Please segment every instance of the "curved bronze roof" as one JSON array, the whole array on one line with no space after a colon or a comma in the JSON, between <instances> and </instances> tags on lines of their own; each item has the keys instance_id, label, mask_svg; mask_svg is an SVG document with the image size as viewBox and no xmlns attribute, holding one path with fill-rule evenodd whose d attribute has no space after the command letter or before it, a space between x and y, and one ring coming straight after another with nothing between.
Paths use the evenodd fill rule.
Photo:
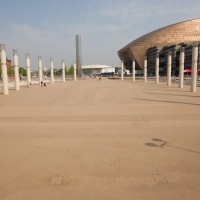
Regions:
<instances>
[{"instance_id":1,"label":"curved bronze roof","mask_svg":"<svg viewBox=\"0 0 200 200\"><path fill-rule=\"evenodd\" d=\"M144 60L146 54L148 49L155 46L161 47L168 46L181 43L186 43L191 44L200 41L200 17L199 19L195 19L174 24L161 28L147 34L146 34L130 43L118 51L118 54L121 60L124 60L126 66L128 62L130 64L135 57L136 63L136 67L139 68L143 68Z\"/></svg>"}]
</instances>

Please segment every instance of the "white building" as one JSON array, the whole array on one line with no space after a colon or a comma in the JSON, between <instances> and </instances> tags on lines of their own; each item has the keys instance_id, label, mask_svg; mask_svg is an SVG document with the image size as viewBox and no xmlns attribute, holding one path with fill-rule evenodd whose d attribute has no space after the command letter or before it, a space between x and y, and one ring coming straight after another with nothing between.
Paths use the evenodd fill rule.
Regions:
<instances>
[{"instance_id":1,"label":"white building","mask_svg":"<svg viewBox=\"0 0 200 200\"><path fill-rule=\"evenodd\" d=\"M82 75L102 75L107 74L105 75L114 74L115 72L115 67L104 65L86 65L81 67L82 71Z\"/></svg>"}]
</instances>

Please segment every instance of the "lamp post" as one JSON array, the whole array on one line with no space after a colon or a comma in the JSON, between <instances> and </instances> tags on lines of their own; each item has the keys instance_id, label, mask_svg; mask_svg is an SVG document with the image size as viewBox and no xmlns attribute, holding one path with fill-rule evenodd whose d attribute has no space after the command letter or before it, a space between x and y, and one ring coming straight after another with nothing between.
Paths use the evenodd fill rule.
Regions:
<instances>
[{"instance_id":1,"label":"lamp post","mask_svg":"<svg viewBox=\"0 0 200 200\"><path fill-rule=\"evenodd\" d=\"M8 79L7 70L6 59L5 44L0 44L0 54L1 60L2 74L3 88L3 92L5 95L9 94L8 87Z\"/></svg>"},{"instance_id":2,"label":"lamp post","mask_svg":"<svg viewBox=\"0 0 200 200\"><path fill-rule=\"evenodd\" d=\"M19 91L20 89L19 78L19 74L18 59L18 54L17 50L14 49L13 52L13 59L14 67L15 81L15 87L16 91Z\"/></svg>"}]
</instances>

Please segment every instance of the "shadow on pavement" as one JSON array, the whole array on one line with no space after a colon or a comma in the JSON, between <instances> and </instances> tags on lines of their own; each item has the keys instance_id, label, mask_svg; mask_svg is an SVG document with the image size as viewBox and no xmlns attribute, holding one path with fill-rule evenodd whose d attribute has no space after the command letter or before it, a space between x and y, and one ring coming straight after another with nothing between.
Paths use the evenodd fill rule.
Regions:
<instances>
[{"instance_id":1,"label":"shadow on pavement","mask_svg":"<svg viewBox=\"0 0 200 200\"><path fill-rule=\"evenodd\" d=\"M163 94L159 93L154 93L142 92L145 94L150 94L161 95L172 96L176 96L189 97L194 97L199 98L200 96L196 96L184 95L171 94L167 93Z\"/></svg>"},{"instance_id":2,"label":"shadow on pavement","mask_svg":"<svg viewBox=\"0 0 200 200\"><path fill-rule=\"evenodd\" d=\"M173 90L165 88L161 89L156 89L150 88L152 89L143 88L142 89L150 91L150 90L163 91L167 91L178 92L176 91L181 92L185 92L189 93L191 91L187 91L175 89Z\"/></svg>"},{"instance_id":3,"label":"shadow on pavement","mask_svg":"<svg viewBox=\"0 0 200 200\"><path fill-rule=\"evenodd\" d=\"M150 99L136 98L132 98L136 100L141 100L155 102L157 102L170 103L177 104L192 105L196 106L200 106L200 103L194 103L180 102L168 101L162 100Z\"/></svg>"},{"instance_id":4,"label":"shadow on pavement","mask_svg":"<svg viewBox=\"0 0 200 200\"><path fill-rule=\"evenodd\" d=\"M151 140L158 143L148 142L150 143L146 143L144 144L150 147L156 147L163 148L167 146L167 147L171 147L173 148L182 150L194 153L200 153L200 152L188 149L175 146L171 145L169 145L169 142L163 140L158 138L154 138Z\"/></svg>"}]
</instances>

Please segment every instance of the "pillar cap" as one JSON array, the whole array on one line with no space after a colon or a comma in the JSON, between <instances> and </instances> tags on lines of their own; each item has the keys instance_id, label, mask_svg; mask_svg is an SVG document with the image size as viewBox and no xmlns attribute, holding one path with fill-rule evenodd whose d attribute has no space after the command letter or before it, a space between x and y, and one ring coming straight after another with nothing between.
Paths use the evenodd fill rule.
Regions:
<instances>
[{"instance_id":1,"label":"pillar cap","mask_svg":"<svg viewBox=\"0 0 200 200\"><path fill-rule=\"evenodd\" d=\"M26 58L29 58L30 57L29 53L24 54L26 55Z\"/></svg>"},{"instance_id":2,"label":"pillar cap","mask_svg":"<svg viewBox=\"0 0 200 200\"><path fill-rule=\"evenodd\" d=\"M171 55L172 54L171 51L168 51L168 55Z\"/></svg>"},{"instance_id":3,"label":"pillar cap","mask_svg":"<svg viewBox=\"0 0 200 200\"><path fill-rule=\"evenodd\" d=\"M185 50L184 46L183 48L182 46L180 49L180 52L184 52Z\"/></svg>"},{"instance_id":4,"label":"pillar cap","mask_svg":"<svg viewBox=\"0 0 200 200\"><path fill-rule=\"evenodd\" d=\"M0 51L5 51L5 44L0 44Z\"/></svg>"},{"instance_id":5,"label":"pillar cap","mask_svg":"<svg viewBox=\"0 0 200 200\"><path fill-rule=\"evenodd\" d=\"M18 51L15 49L13 49L13 56L18 55Z\"/></svg>"}]
</instances>

